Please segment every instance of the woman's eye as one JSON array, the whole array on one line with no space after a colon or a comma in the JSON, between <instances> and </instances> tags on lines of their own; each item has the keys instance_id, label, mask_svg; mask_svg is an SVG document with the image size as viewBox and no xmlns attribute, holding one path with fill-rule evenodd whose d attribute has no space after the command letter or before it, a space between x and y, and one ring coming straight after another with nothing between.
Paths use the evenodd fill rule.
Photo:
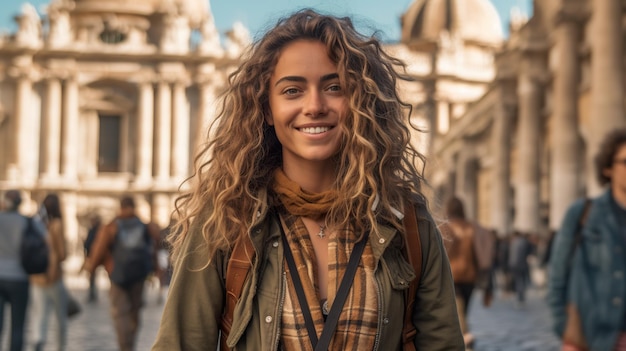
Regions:
<instances>
[{"instance_id":1,"label":"woman's eye","mask_svg":"<svg viewBox=\"0 0 626 351\"><path fill-rule=\"evenodd\" d=\"M328 91L335 92L340 92L341 90L341 86L337 84L333 85L332 85L327 88Z\"/></svg>"},{"instance_id":2,"label":"woman's eye","mask_svg":"<svg viewBox=\"0 0 626 351\"><path fill-rule=\"evenodd\" d=\"M300 92L299 91L299 90L295 88L288 88L283 91L283 94L288 95L294 95Z\"/></svg>"}]
</instances>

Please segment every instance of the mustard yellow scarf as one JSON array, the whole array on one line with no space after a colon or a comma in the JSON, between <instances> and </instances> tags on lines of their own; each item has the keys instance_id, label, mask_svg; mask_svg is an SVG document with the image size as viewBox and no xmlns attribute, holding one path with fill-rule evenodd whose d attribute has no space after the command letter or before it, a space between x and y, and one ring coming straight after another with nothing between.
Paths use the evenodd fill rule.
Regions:
<instances>
[{"instance_id":1,"label":"mustard yellow scarf","mask_svg":"<svg viewBox=\"0 0 626 351\"><path fill-rule=\"evenodd\" d=\"M275 172L272 187L281 203L290 214L297 216L316 218L324 217L338 197L336 190L330 190L320 193L312 193L304 190L296 183L287 177L282 169L278 168Z\"/></svg>"}]
</instances>

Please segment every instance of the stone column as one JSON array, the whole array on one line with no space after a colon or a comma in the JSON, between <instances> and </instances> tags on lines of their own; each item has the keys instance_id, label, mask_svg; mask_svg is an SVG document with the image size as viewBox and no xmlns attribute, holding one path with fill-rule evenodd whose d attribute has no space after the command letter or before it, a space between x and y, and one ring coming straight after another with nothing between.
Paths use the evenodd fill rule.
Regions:
<instances>
[{"instance_id":1,"label":"stone column","mask_svg":"<svg viewBox=\"0 0 626 351\"><path fill-rule=\"evenodd\" d=\"M463 201L466 217L469 219L476 220L477 210L477 181L479 166L478 160L472 155L462 152L457 159L455 195ZM468 145L464 145L464 149L472 149L472 144Z\"/></svg>"},{"instance_id":2,"label":"stone column","mask_svg":"<svg viewBox=\"0 0 626 351\"><path fill-rule=\"evenodd\" d=\"M437 123L438 119L437 108L436 109L437 104L435 96L436 94L436 82L432 81L428 81L423 83L426 96L426 101L424 101L422 106L423 110L423 114L428 122L428 140L426 144L427 153L426 154L427 156L433 154L433 148L434 142L437 136Z\"/></svg>"},{"instance_id":3,"label":"stone column","mask_svg":"<svg viewBox=\"0 0 626 351\"><path fill-rule=\"evenodd\" d=\"M192 144L195 150L196 150L207 141L208 130L211 124L214 120L217 109L217 97L216 88L212 83L199 83L199 101L197 123L197 130L193 133L194 141Z\"/></svg>"},{"instance_id":4,"label":"stone column","mask_svg":"<svg viewBox=\"0 0 626 351\"><path fill-rule=\"evenodd\" d=\"M172 211L171 206L170 196L166 194L161 193L153 194L152 201L152 216L151 221L157 224L162 228L168 225L170 220L170 215Z\"/></svg>"},{"instance_id":5,"label":"stone column","mask_svg":"<svg viewBox=\"0 0 626 351\"><path fill-rule=\"evenodd\" d=\"M456 194L457 181L458 177L457 174L457 170L452 166L450 168L448 172L448 179L446 183L446 192L445 197L441 199L445 202Z\"/></svg>"},{"instance_id":6,"label":"stone column","mask_svg":"<svg viewBox=\"0 0 626 351\"><path fill-rule=\"evenodd\" d=\"M533 53L524 53L521 64L521 73L518 78L518 94L519 108L517 132L517 163L518 167L515 184L515 208L514 229L526 233L538 233L540 226L539 208L540 202L540 170L539 165L541 146L541 98L542 93L538 83L529 71L539 64L537 59L532 57Z\"/></svg>"},{"instance_id":7,"label":"stone column","mask_svg":"<svg viewBox=\"0 0 626 351\"><path fill-rule=\"evenodd\" d=\"M587 131L587 195L592 196L597 195L602 190L595 177L593 166L593 160L603 139L607 133L616 129L626 127L626 117L624 109L624 61L622 23L622 0L592 0L591 34L591 46L592 50L591 65L591 84L592 88L591 109L592 119Z\"/></svg>"},{"instance_id":8,"label":"stone column","mask_svg":"<svg viewBox=\"0 0 626 351\"><path fill-rule=\"evenodd\" d=\"M94 110L83 113L82 117L84 121L84 130L85 135L82 136L80 142L85 144L84 157L86 159L82 160L84 163L83 169L86 176L93 179L97 177L99 167L98 163L99 153L99 144L98 146L100 123L98 112Z\"/></svg>"},{"instance_id":9,"label":"stone column","mask_svg":"<svg viewBox=\"0 0 626 351\"><path fill-rule=\"evenodd\" d=\"M194 156L199 149L206 143L209 128L212 122L215 120L216 114L219 109L217 96L219 91L227 82L227 75L222 71L218 71L213 63L207 63L199 66L195 74L198 93L198 104L196 112L196 117L191 122L192 131L191 136L191 145Z\"/></svg>"},{"instance_id":10,"label":"stone column","mask_svg":"<svg viewBox=\"0 0 626 351\"><path fill-rule=\"evenodd\" d=\"M47 81L44 111L44 144L44 176L50 179L59 177L60 156L61 134L61 81L57 78L51 78Z\"/></svg>"},{"instance_id":11,"label":"stone column","mask_svg":"<svg viewBox=\"0 0 626 351\"><path fill-rule=\"evenodd\" d=\"M31 108L33 87L31 78L26 74L22 72L16 79L16 90L14 104L15 113L14 136L15 142L12 161L14 165L14 169L10 171L12 180L23 182L31 182L36 179L38 168L37 164L39 147L39 121L35 119Z\"/></svg>"},{"instance_id":12,"label":"stone column","mask_svg":"<svg viewBox=\"0 0 626 351\"><path fill-rule=\"evenodd\" d=\"M68 254L72 254L72 248L76 248L76 244L79 239L79 225L77 215L77 197L76 193L70 192L61 194L60 198L63 214L63 224L67 242L66 246L69 250Z\"/></svg>"},{"instance_id":13,"label":"stone column","mask_svg":"<svg viewBox=\"0 0 626 351\"><path fill-rule=\"evenodd\" d=\"M78 101L78 84L74 77L65 81L63 98L62 145L62 171L63 177L70 181L77 179L77 171L78 137L79 110Z\"/></svg>"},{"instance_id":14,"label":"stone column","mask_svg":"<svg viewBox=\"0 0 626 351\"><path fill-rule=\"evenodd\" d=\"M171 89L169 83L163 81L158 83L157 94L157 104L155 134L155 167L157 180L161 181L168 180L170 175L171 129Z\"/></svg>"},{"instance_id":15,"label":"stone column","mask_svg":"<svg viewBox=\"0 0 626 351\"><path fill-rule=\"evenodd\" d=\"M173 98L172 143L172 175L175 182L179 183L185 179L189 173L189 156L190 140L189 136L190 128L190 120L188 103L184 84L179 82L174 84L172 100Z\"/></svg>"},{"instance_id":16,"label":"stone column","mask_svg":"<svg viewBox=\"0 0 626 351\"><path fill-rule=\"evenodd\" d=\"M474 157L472 159L468 159L464 165L466 169L466 175L463 202L464 204L466 217L471 220L478 220L478 178L480 170L480 161Z\"/></svg>"},{"instance_id":17,"label":"stone column","mask_svg":"<svg viewBox=\"0 0 626 351\"><path fill-rule=\"evenodd\" d=\"M455 171L456 176L454 180L455 182L454 187L454 191L453 195L461 199L465 198L465 183L467 179L467 167L465 167L466 159L464 153L461 151L456 155L455 160Z\"/></svg>"},{"instance_id":18,"label":"stone column","mask_svg":"<svg viewBox=\"0 0 626 351\"><path fill-rule=\"evenodd\" d=\"M511 139L512 136L511 127L513 115L512 107L508 106L505 101L505 91L503 87L500 87L499 98L494 116L494 121L491 138L491 142L494 160L491 177L492 181L491 196L491 225L492 229L496 230L499 236L505 236L510 232L511 208L511 200L509 187L510 181Z\"/></svg>"},{"instance_id":19,"label":"stone column","mask_svg":"<svg viewBox=\"0 0 626 351\"><path fill-rule=\"evenodd\" d=\"M581 194L581 184L584 177L581 171L582 140L580 136L578 118L579 113L578 107L580 76L579 42L581 34L580 24L571 19L565 19L556 24L555 32L555 45L552 52L553 72L553 90L554 106L551 129L550 146L551 153L550 158L550 229L557 230L560 226L567 209Z\"/></svg>"},{"instance_id":20,"label":"stone column","mask_svg":"<svg viewBox=\"0 0 626 351\"><path fill-rule=\"evenodd\" d=\"M152 176L153 141L154 125L154 90L151 82L142 82L139 86L139 107L137 123L137 140L136 183L150 183Z\"/></svg>"}]
</instances>

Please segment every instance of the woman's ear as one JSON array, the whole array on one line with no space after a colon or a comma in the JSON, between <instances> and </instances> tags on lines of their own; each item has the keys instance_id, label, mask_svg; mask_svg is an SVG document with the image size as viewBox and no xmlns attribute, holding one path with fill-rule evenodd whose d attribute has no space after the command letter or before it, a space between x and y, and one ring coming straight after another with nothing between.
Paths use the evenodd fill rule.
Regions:
<instances>
[{"instance_id":1,"label":"woman's ear","mask_svg":"<svg viewBox=\"0 0 626 351\"><path fill-rule=\"evenodd\" d=\"M273 117L271 113L266 113L264 118L268 125L273 126L274 124Z\"/></svg>"}]
</instances>

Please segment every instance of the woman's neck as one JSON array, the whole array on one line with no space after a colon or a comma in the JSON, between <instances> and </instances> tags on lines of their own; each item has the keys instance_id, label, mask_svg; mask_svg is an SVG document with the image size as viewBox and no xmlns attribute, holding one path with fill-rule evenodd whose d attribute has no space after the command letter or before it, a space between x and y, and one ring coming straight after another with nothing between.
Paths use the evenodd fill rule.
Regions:
<instances>
[{"instance_id":1,"label":"woman's neck","mask_svg":"<svg viewBox=\"0 0 626 351\"><path fill-rule=\"evenodd\" d=\"M299 165L297 166L283 165L283 171L288 178L299 185L304 190L313 193L320 193L330 189L335 181L336 173L334 169L321 165L305 165L307 166Z\"/></svg>"}]
</instances>

